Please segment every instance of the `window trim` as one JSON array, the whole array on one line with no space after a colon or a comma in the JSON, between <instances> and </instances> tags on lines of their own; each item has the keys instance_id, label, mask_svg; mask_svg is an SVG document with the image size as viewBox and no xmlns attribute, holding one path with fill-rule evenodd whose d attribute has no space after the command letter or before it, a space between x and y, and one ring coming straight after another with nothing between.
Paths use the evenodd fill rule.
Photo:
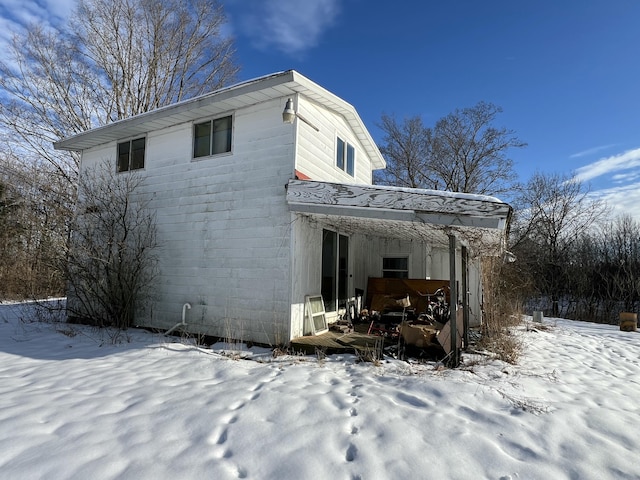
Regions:
<instances>
[{"instance_id":1,"label":"window trim","mask_svg":"<svg viewBox=\"0 0 640 480\"><path fill-rule=\"evenodd\" d=\"M146 168L147 135L141 135L143 136L131 137L127 139L120 140L116 142L116 173L124 173L138 170L142 170ZM134 149L133 148L133 143L140 140L144 140L144 144L142 162L142 166L136 168L132 168L132 164L134 159L133 156ZM129 148L128 155L128 162L127 169L120 169L120 145L128 144Z\"/></svg>"},{"instance_id":2,"label":"window trim","mask_svg":"<svg viewBox=\"0 0 640 480\"><path fill-rule=\"evenodd\" d=\"M233 153L235 126L235 118L234 114L227 114L219 116L211 117L192 122L192 135L191 158L192 161L200 161L200 160L218 156L229 155ZM229 118L231 123L230 129L228 150L216 153L213 152L214 140L214 135L213 128L215 120L220 120ZM209 145L208 154L196 156L196 127L207 123L211 123L209 133Z\"/></svg>"},{"instance_id":3,"label":"window trim","mask_svg":"<svg viewBox=\"0 0 640 480\"><path fill-rule=\"evenodd\" d=\"M353 144L339 135L336 135L335 162L335 167L352 177L355 178L356 150L354 144Z\"/></svg>"}]
</instances>

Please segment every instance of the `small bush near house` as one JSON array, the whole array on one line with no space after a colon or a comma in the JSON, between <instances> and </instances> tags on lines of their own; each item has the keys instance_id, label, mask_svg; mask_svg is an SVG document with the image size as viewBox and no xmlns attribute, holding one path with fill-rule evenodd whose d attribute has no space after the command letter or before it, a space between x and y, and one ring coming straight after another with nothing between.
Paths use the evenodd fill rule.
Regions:
<instances>
[{"instance_id":1,"label":"small bush near house","mask_svg":"<svg viewBox=\"0 0 640 480\"><path fill-rule=\"evenodd\" d=\"M139 190L143 177L130 172L117 174L112 165L103 164L82 174L79 180L77 206L64 268L68 282L68 295L67 308L70 316L100 326L113 326L124 330L132 325L136 314L144 311L150 299L151 285L157 273L157 258L155 252L157 241L155 218L148 208L148 201Z\"/></svg>"}]
</instances>

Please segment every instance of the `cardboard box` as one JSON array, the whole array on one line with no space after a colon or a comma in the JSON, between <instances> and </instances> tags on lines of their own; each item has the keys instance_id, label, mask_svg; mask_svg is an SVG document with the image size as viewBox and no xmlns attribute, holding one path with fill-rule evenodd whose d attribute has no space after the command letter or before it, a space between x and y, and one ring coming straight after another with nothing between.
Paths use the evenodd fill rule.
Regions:
<instances>
[{"instance_id":1,"label":"cardboard box","mask_svg":"<svg viewBox=\"0 0 640 480\"><path fill-rule=\"evenodd\" d=\"M409 324L406 322L402 322L399 327L400 333L407 344L421 348L425 348L432 344L436 343L436 339L437 331L435 327L427 325L417 325Z\"/></svg>"}]
</instances>

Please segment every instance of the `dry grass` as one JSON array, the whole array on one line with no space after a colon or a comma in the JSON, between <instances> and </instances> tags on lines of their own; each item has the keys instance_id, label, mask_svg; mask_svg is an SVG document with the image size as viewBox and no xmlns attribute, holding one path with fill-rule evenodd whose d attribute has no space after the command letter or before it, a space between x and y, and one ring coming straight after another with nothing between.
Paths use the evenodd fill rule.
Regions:
<instances>
[{"instance_id":1,"label":"dry grass","mask_svg":"<svg viewBox=\"0 0 640 480\"><path fill-rule=\"evenodd\" d=\"M505 265L500 257L490 257L483 260L484 310L483 323L478 347L493 353L497 358L512 364L517 363L521 350L521 344L513 333L515 327L521 323L521 317L522 309L521 305L515 297L508 281L509 276L505 274Z\"/></svg>"}]
</instances>

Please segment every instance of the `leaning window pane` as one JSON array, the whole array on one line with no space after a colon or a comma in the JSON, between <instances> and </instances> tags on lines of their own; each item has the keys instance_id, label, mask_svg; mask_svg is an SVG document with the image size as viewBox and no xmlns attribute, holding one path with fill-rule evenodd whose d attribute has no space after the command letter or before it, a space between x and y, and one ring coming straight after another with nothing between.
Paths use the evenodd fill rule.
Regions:
<instances>
[{"instance_id":1,"label":"leaning window pane","mask_svg":"<svg viewBox=\"0 0 640 480\"><path fill-rule=\"evenodd\" d=\"M129 171L129 160L130 146L130 142L124 142L118 144L118 158L117 171L120 172Z\"/></svg>"},{"instance_id":2,"label":"leaning window pane","mask_svg":"<svg viewBox=\"0 0 640 480\"><path fill-rule=\"evenodd\" d=\"M145 142L145 138L141 138L132 141L131 169L139 169L144 168Z\"/></svg>"},{"instance_id":3,"label":"leaning window pane","mask_svg":"<svg viewBox=\"0 0 640 480\"><path fill-rule=\"evenodd\" d=\"M213 149L212 153L215 154L223 153L232 151L231 150L232 117L228 116L220 119L214 120L213 131L214 129L213 144Z\"/></svg>"},{"instance_id":4,"label":"leaning window pane","mask_svg":"<svg viewBox=\"0 0 640 480\"><path fill-rule=\"evenodd\" d=\"M354 174L354 165L355 151L353 146L349 144L347 146L347 166L346 171L349 175L353 176Z\"/></svg>"},{"instance_id":5,"label":"leaning window pane","mask_svg":"<svg viewBox=\"0 0 640 480\"><path fill-rule=\"evenodd\" d=\"M210 147L211 125L211 121L194 125L194 157L199 157L206 156L210 155Z\"/></svg>"},{"instance_id":6,"label":"leaning window pane","mask_svg":"<svg viewBox=\"0 0 640 480\"><path fill-rule=\"evenodd\" d=\"M344 170L344 142L341 138L337 138L337 146L336 163L337 167L343 170Z\"/></svg>"}]
</instances>

